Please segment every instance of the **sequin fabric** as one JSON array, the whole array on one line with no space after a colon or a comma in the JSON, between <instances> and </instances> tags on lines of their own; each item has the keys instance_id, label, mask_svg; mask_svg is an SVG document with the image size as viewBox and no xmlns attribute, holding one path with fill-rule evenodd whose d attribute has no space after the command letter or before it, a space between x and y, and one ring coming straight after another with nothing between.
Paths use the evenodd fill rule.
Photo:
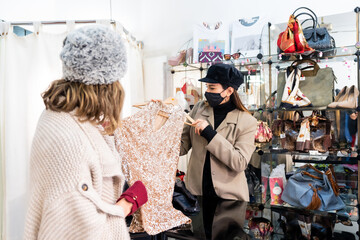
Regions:
<instances>
[{"instance_id":1,"label":"sequin fabric","mask_svg":"<svg viewBox=\"0 0 360 240\"><path fill-rule=\"evenodd\" d=\"M180 225L189 223L192 221L179 211L173 208L172 203L172 199L179 156L181 137L185 116L180 106L172 106L166 105L160 102L150 102L145 108L133 115L123 120L122 126L115 134L115 139L116 147L122 160L123 171L130 186L137 180L141 180L146 187L148 194L148 202L135 212L129 231L132 232L146 232L151 235L154 235ZM159 129L155 130L155 122L160 110L169 114L169 118L166 121Z\"/></svg>"}]
</instances>

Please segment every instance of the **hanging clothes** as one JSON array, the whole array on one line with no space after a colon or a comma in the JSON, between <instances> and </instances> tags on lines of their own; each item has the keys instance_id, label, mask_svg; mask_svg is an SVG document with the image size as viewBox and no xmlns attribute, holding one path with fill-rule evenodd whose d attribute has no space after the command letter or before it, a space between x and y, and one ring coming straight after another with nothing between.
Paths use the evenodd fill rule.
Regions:
<instances>
[{"instance_id":1,"label":"hanging clothes","mask_svg":"<svg viewBox=\"0 0 360 240\"><path fill-rule=\"evenodd\" d=\"M130 186L137 180L142 181L146 187L148 194L148 202L141 207L134 215L130 228L130 232L142 232L146 231L149 235L154 235L180 225L192 222L189 218L185 216L179 211L173 208L172 199L179 156L182 130L184 125L185 115L180 106L173 106L165 105L161 102L150 102L145 108L133 115L123 120L121 128L115 134L116 147L122 160L123 171ZM159 111L168 113L168 118L159 119Z\"/></svg>"},{"instance_id":2,"label":"hanging clothes","mask_svg":"<svg viewBox=\"0 0 360 240\"><path fill-rule=\"evenodd\" d=\"M311 101L303 94L299 88L299 83L301 75L301 70L297 68L294 68L294 70L290 72L288 67L286 75L287 75L287 77L285 87L283 93L282 100L280 106L280 108L285 108L287 109L291 108L308 107L312 107Z\"/></svg>"},{"instance_id":3,"label":"hanging clothes","mask_svg":"<svg viewBox=\"0 0 360 240\"><path fill-rule=\"evenodd\" d=\"M255 16L257 17L239 19L233 22L231 25L232 32L231 37L231 54L241 52L243 55L240 57L256 57L260 53L264 54L268 54L268 44L261 44L264 43L268 43L268 20L267 16Z\"/></svg>"},{"instance_id":4,"label":"hanging clothes","mask_svg":"<svg viewBox=\"0 0 360 240\"><path fill-rule=\"evenodd\" d=\"M213 27L211 23L203 23L194 25L193 36L193 42L194 46L193 57L194 63L197 63L199 59L199 54L202 52L221 52L222 57L225 53L229 53L230 47L229 29L229 25L225 25L220 22L216 23Z\"/></svg>"}]
</instances>

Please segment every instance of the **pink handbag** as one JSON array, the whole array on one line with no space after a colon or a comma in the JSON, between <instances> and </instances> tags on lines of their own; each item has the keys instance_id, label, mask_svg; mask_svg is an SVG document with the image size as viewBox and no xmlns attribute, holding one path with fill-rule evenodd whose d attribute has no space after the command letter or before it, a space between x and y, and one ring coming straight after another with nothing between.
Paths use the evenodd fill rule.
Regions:
<instances>
[{"instance_id":1,"label":"pink handbag","mask_svg":"<svg viewBox=\"0 0 360 240\"><path fill-rule=\"evenodd\" d=\"M272 132L270 128L267 123L262 121L258 121L257 124L257 128L255 136L255 141L259 143L266 143L271 141L272 137Z\"/></svg>"}]
</instances>

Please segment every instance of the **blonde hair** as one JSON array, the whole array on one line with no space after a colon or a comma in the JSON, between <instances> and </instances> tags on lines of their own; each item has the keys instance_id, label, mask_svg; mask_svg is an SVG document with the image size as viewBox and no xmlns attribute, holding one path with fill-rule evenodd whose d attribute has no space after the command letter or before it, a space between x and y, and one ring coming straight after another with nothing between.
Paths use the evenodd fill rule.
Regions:
<instances>
[{"instance_id":1,"label":"blonde hair","mask_svg":"<svg viewBox=\"0 0 360 240\"><path fill-rule=\"evenodd\" d=\"M79 117L80 121L89 121L94 124L101 124L106 123L104 129L106 134L113 134L116 129L120 126L120 114L123 106L124 98L124 90L122 86L118 81L111 84L95 85L88 85L76 82L71 82L61 79L52 82L50 86L42 95L42 96L46 109L59 112L70 112L76 109L75 116Z\"/></svg>"}]
</instances>

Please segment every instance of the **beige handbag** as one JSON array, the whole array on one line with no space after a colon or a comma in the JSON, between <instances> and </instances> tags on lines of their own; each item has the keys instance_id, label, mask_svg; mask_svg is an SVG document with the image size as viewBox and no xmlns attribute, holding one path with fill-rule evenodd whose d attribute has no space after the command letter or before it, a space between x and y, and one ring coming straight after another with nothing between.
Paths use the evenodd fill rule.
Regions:
<instances>
[{"instance_id":1,"label":"beige handbag","mask_svg":"<svg viewBox=\"0 0 360 240\"><path fill-rule=\"evenodd\" d=\"M328 67L326 68L320 68L318 64L315 61L306 59L307 60L300 60L294 61L288 69L291 72L295 67L299 67L302 63L308 63L312 66L308 66L301 69L301 73L302 75L299 84L299 88L304 95L309 99L314 107L325 107L333 101L334 97L334 80L336 83L336 78L332 69ZM279 107L282 99L283 94L286 81L286 71L282 71L278 74L277 89L277 107Z\"/></svg>"}]
</instances>

